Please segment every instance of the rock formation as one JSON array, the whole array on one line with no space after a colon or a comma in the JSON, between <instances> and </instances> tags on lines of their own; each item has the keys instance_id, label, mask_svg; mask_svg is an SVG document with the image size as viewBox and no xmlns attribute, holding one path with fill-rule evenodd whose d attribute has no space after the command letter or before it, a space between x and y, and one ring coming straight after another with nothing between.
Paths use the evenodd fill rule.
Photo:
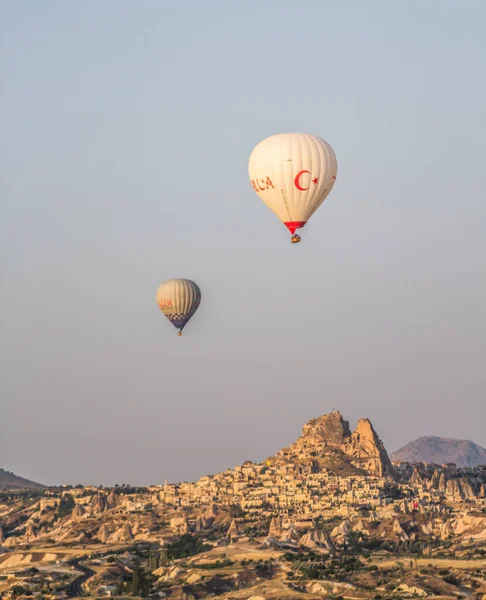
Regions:
<instances>
[{"instance_id":1,"label":"rock formation","mask_svg":"<svg viewBox=\"0 0 486 600\"><path fill-rule=\"evenodd\" d=\"M205 519L209 522L211 522L215 519L219 512L218 508L215 504L211 504L207 510L204 515Z\"/></svg>"},{"instance_id":2,"label":"rock formation","mask_svg":"<svg viewBox=\"0 0 486 600\"><path fill-rule=\"evenodd\" d=\"M196 532L200 532L208 526L207 522L205 517L202 515L196 517L195 526L195 530Z\"/></svg>"},{"instance_id":3,"label":"rock formation","mask_svg":"<svg viewBox=\"0 0 486 600\"><path fill-rule=\"evenodd\" d=\"M440 474L438 470L436 469L433 474L430 481L430 486L429 484L430 489L438 490L439 488L440 478Z\"/></svg>"},{"instance_id":4,"label":"rock formation","mask_svg":"<svg viewBox=\"0 0 486 600\"><path fill-rule=\"evenodd\" d=\"M302 536L299 541L299 546L311 549L318 548L324 548L330 551L330 552L334 552L336 548L329 534L326 530L322 529L314 529Z\"/></svg>"},{"instance_id":5,"label":"rock formation","mask_svg":"<svg viewBox=\"0 0 486 600\"><path fill-rule=\"evenodd\" d=\"M356 429L351 435L351 439L346 440L344 448L344 452L352 457L353 464L359 468L375 476L381 476L392 475L393 471L391 463L383 443L376 433L369 419L360 419Z\"/></svg>"},{"instance_id":6,"label":"rock formation","mask_svg":"<svg viewBox=\"0 0 486 600\"><path fill-rule=\"evenodd\" d=\"M352 527L352 531L357 533L361 533L367 535L368 533L368 529L363 519L359 519L357 523Z\"/></svg>"},{"instance_id":7,"label":"rock formation","mask_svg":"<svg viewBox=\"0 0 486 600\"><path fill-rule=\"evenodd\" d=\"M238 528L235 520L233 519L229 528L226 535L227 539L230 541L236 540L238 538L239 534Z\"/></svg>"},{"instance_id":8,"label":"rock formation","mask_svg":"<svg viewBox=\"0 0 486 600\"><path fill-rule=\"evenodd\" d=\"M424 482L417 468L415 468L410 479L410 484L414 486L422 486Z\"/></svg>"},{"instance_id":9,"label":"rock formation","mask_svg":"<svg viewBox=\"0 0 486 600\"><path fill-rule=\"evenodd\" d=\"M94 516L98 515L104 512L106 507L105 499L103 495L99 494L95 495L94 495L90 503L91 513Z\"/></svg>"},{"instance_id":10,"label":"rock formation","mask_svg":"<svg viewBox=\"0 0 486 600\"><path fill-rule=\"evenodd\" d=\"M443 525L440 532L440 537L443 541L452 535L452 529L450 520L447 520Z\"/></svg>"},{"instance_id":11,"label":"rock formation","mask_svg":"<svg viewBox=\"0 0 486 600\"><path fill-rule=\"evenodd\" d=\"M104 523L103 523L98 532L97 536L101 543L106 543L110 537L110 532L106 524Z\"/></svg>"},{"instance_id":12,"label":"rock formation","mask_svg":"<svg viewBox=\"0 0 486 600\"><path fill-rule=\"evenodd\" d=\"M301 439L305 439L311 446L322 445L320 444L339 446L343 444L350 438L351 434L348 421L344 420L339 412L334 412L310 421L304 425Z\"/></svg>"},{"instance_id":13,"label":"rock formation","mask_svg":"<svg viewBox=\"0 0 486 600\"><path fill-rule=\"evenodd\" d=\"M451 497L459 499L471 499L476 497L475 493L470 482L465 478L461 478L459 479L451 479L447 481L446 489L445 491L446 495Z\"/></svg>"},{"instance_id":14,"label":"rock formation","mask_svg":"<svg viewBox=\"0 0 486 600\"><path fill-rule=\"evenodd\" d=\"M118 502L118 495L113 492L106 496L106 507L109 509L115 508Z\"/></svg>"},{"instance_id":15,"label":"rock formation","mask_svg":"<svg viewBox=\"0 0 486 600\"><path fill-rule=\"evenodd\" d=\"M179 528L179 534L182 535L188 534L190 531L190 527L187 518L184 518L183 522L182 523Z\"/></svg>"},{"instance_id":16,"label":"rock formation","mask_svg":"<svg viewBox=\"0 0 486 600\"><path fill-rule=\"evenodd\" d=\"M282 534L282 521L281 517L273 517L271 520L268 534L270 537L279 538Z\"/></svg>"},{"instance_id":17,"label":"rock formation","mask_svg":"<svg viewBox=\"0 0 486 600\"><path fill-rule=\"evenodd\" d=\"M133 540L133 534L129 523L126 523L116 531L111 537L109 541L112 543L127 542Z\"/></svg>"},{"instance_id":18,"label":"rock formation","mask_svg":"<svg viewBox=\"0 0 486 600\"><path fill-rule=\"evenodd\" d=\"M451 523L451 530L454 535L461 535L470 539L482 540L486 540L486 517L470 515L466 515L452 522Z\"/></svg>"},{"instance_id":19,"label":"rock formation","mask_svg":"<svg viewBox=\"0 0 486 600\"><path fill-rule=\"evenodd\" d=\"M349 424L339 412L334 412L309 421L303 428L302 434L295 443L276 454L276 459L285 459L308 464L303 472L318 472L323 468L343 474L354 474L365 473L377 476L393 476L393 469L385 447L368 419L360 419L355 431L351 432Z\"/></svg>"},{"instance_id":20,"label":"rock formation","mask_svg":"<svg viewBox=\"0 0 486 600\"><path fill-rule=\"evenodd\" d=\"M344 520L337 526L332 530L331 535L334 538L338 538L336 539L342 540L348 536L350 532L351 529L349 524L347 520Z\"/></svg>"},{"instance_id":21,"label":"rock formation","mask_svg":"<svg viewBox=\"0 0 486 600\"><path fill-rule=\"evenodd\" d=\"M4 540L3 546L9 548L13 548L18 545L18 538L14 536L12 536Z\"/></svg>"},{"instance_id":22,"label":"rock formation","mask_svg":"<svg viewBox=\"0 0 486 600\"><path fill-rule=\"evenodd\" d=\"M24 536L24 538L26 541L31 540L36 537L35 534L34 527L32 522L29 522L26 529Z\"/></svg>"},{"instance_id":23,"label":"rock formation","mask_svg":"<svg viewBox=\"0 0 486 600\"><path fill-rule=\"evenodd\" d=\"M463 495L464 499L472 499L476 497L476 495L472 485L470 481L466 478L461 478L460 481L461 488Z\"/></svg>"},{"instance_id":24,"label":"rock formation","mask_svg":"<svg viewBox=\"0 0 486 600\"><path fill-rule=\"evenodd\" d=\"M174 531L180 535L184 535L190 532L189 523L185 514L181 516L172 518L170 522L170 526Z\"/></svg>"},{"instance_id":25,"label":"rock formation","mask_svg":"<svg viewBox=\"0 0 486 600\"><path fill-rule=\"evenodd\" d=\"M79 518L85 515L86 511L84 507L80 504L76 504L75 508L73 510L72 514L72 518Z\"/></svg>"},{"instance_id":26,"label":"rock formation","mask_svg":"<svg viewBox=\"0 0 486 600\"><path fill-rule=\"evenodd\" d=\"M401 541L408 541L409 537L403 529L400 523L396 518L393 523L393 525L392 530L394 534L398 536Z\"/></svg>"}]
</instances>

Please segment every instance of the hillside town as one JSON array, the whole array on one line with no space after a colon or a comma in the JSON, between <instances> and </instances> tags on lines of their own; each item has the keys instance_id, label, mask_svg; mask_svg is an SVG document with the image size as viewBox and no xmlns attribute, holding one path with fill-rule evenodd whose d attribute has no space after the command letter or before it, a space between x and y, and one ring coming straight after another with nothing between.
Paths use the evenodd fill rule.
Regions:
<instances>
[{"instance_id":1,"label":"hillside town","mask_svg":"<svg viewBox=\"0 0 486 600\"><path fill-rule=\"evenodd\" d=\"M108 489L92 486L67 486L0 493L0 594L4 597L64 598L79 595L149 597L182 599L211 597L232 598L311 598L327 596L349 598L448 597L482 598L486 593L486 465L464 468L451 464L392 462L369 420L361 419L354 432L338 411L307 422L298 440L260 463L246 462L220 473L204 476L194 483L165 483L144 488L133 488L123 485Z\"/></svg>"}]
</instances>

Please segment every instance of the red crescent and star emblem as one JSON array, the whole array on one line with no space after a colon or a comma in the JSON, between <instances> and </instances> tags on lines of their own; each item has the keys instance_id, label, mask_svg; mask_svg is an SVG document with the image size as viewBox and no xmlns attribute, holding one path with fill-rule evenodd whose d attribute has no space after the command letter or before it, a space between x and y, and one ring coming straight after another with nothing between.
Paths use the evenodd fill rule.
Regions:
<instances>
[{"instance_id":1,"label":"red crescent and star emblem","mask_svg":"<svg viewBox=\"0 0 486 600\"><path fill-rule=\"evenodd\" d=\"M306 187L302 187L301 180L301 178L304 173L308 173L311 174L310 171L306 170L301 170L296 176L294 180L294 183L296 187L299 191L304 191L308 190L310 186ZM311 180L314 185L317 185L319 178L315 177Z\"/></svg>"}]
</instances>

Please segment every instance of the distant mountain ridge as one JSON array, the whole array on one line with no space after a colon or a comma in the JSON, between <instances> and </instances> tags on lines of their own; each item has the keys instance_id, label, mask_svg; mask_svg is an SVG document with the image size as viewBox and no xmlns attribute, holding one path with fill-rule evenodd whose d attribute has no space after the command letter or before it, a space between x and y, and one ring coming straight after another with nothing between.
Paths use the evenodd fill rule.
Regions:
<instances>
[{"instance_id":1,"label":"distant mountain ridge","mask_svg":"<svg viewBox=\"0 0 486 600\"><path fill-rule=\"evenodd\" d=\"M423 462L439 464L450 463L455 463L460 467L474 467L480 465L486 465L486 449L469 440L464 440L431 436L424 436L413 441L391 454L391 461Z\"/></svg>"},{"instance_id":2,"label":"distant mountain ridge","mask_svg":"<svg viewBox=\"0 0 486 600\"><path fill-rule=\"evenodd\" d=\"M43 485L26 479L18 476L13 473L0 468L0 490L27 489L42 489L48 486Z\"/></svg>"}]
</instances>

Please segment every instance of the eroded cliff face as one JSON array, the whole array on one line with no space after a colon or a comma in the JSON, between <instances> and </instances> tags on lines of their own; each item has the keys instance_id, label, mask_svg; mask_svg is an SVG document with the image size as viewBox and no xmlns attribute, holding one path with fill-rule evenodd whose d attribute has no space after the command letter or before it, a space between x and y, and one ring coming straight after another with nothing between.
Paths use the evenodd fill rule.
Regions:
<instances>
[{"instance_id":1,"label":"eroded cliff face","mask_svg":"<svg viewBox=\"0 0 486 600\"><path fill-rule=\"evenodd\" d=\"M350 428L348 423L339 412L334 412L309 421L303 428L302 434L295 443L279 452L277 456L301 461L309 459L313 473L321 466L327 467L338 472L345 470L347 474L352 474L353 470L377 476L393 476L393 468L383 443L374 429L369 419L360 419L354 433Z\"/></svg>"},{"instance_id":2,"label":"eroded cliff face","mask_svg":"<svg viewBox=\"0 0 486 600\"><path fill-rule=\"evenodd\" d=\"M345 420L339 412L333 412L312 420L304 425L302 434L299 440L305 441L311 444L320 445L342 445L352 435L349 426L349 422Z\"/></svg>"},{"instance_id":3,"label":"eroded cliff face","mask_svg":"<svg viewBox=\"0 0 486 600\"><path fill-rule=\"evenodd\" d=\"M351 434L351 438L346 439L344 445L344 452L352 458L354 465L376 476L388 476L393 474L393 470L391 462L383 443L374 429L369 419L360 419L355 431Z\"/></svg>"},{"instance_id":4,"label":"eroded cliff face","mask_svg":"<svg viewBox=\"0 0 486 600\"><path fill-rule=\"evenodd\" d=\"M440 493L450 500L471 500L484 497L486 489L480 475L464 475L460 476L453 470L435 468L432 472L427 466L423 465L414 467L411 475L405 477L404 481L418 489L422 489Z\"/></svg>"}]
</instances>

